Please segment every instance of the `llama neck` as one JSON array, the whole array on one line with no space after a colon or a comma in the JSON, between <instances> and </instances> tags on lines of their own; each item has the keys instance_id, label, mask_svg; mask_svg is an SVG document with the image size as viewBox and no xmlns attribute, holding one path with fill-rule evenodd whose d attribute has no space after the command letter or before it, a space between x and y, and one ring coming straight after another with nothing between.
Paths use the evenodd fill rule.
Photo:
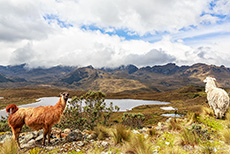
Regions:
<instances>
[{"instance_id":1,"label":"llama neck","mask_svg":"<svg viewBox=\"0 0 230 154\"><path fill-rule=\"evenodd\" d=\"M59 108L57 109L61 109L61 112L63 112L66 106L66 102L63 97L60 97L59 101L57 103L54 107Z\"/></svg>"},{"instance_id":2,"label":"llama neck","mask_svg":"<svg viewBox=\"0 0 230 154\"><path fill-rule=\"evenodd\" d=\"M214 90L212 89L217 87L215 83L216 82L207 82L205 88L205 92L208 92Z\"/></svg>"}]
</instances>

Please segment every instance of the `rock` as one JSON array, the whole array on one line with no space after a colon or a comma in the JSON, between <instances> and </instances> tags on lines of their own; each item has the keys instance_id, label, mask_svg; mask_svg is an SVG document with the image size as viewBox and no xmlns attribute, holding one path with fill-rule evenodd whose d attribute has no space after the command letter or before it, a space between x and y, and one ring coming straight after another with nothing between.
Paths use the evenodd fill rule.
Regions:
<instances>
[{"instance_id":1,"label":"rock","mask_svg":"<svg viewBox=\"0 0 230 154\"><path fill-rule=\"evenodd\" d=\"M142 133L146 133L149 129L145 127L144 126L141 130Z\"/></svg>"},{"instance_id":2,"label":"rock","mask_svg":"<svg viewBox=\"0 0 230 154\"><path fill-rule=\"evenodd\" d=\"M38 142L42 140L43 138L43 134L39 135L35 140L36 141L38 141Z\"/></svg>"},{"instance_id":3,"label":"rock","mask_svg":"<svg viewBox=\"0 0 230 154\"><path fill-rule=\"evenodd\" d=\"M64 133L67 134L71 133L71 129L68 128L64 130Z\"/></svg>"},{"instance_id":4,"label":"rock","mask_svg":"<svg viewBox=\"0 0 230 154\"><path fill-rule=\"evenodd\" d=\"M60 138L64 138L65 139L68 135L69 134L61 133Z\"/></svg>"},{"instance_id":5,"label":"rock","mask_svg":"<svg viewBox=\"0 0 230 154\"><path fill-rule=\"evenodd\" d=\"M36 144L36 141L34 139L30 140L27 144L23 144L19 147L24 148L30 148Z\"/></svg>"},{"instance_id":6,"label":"rock","mask_svg":"<svg viewBox=\"0 0 230 154\"><path fill-rule=\"evenodd\" d=\"M89 140L95 140L97 137L98 136L94 133L90 134L87 136L88 141Z\"/></svg>"},{"instance_id":7,"label":"rock","mask_svg":"<svg viewBox=\"0 0 230 154\"><path fill-rule=\"evenodd\" d=\"M172 118L168 118L166 121L166 123L170 123L170 122Z\"/></svg>"},{"instance_id":8,"label":"rock","mask_svg":"<svg viewBox=\"0 0 230 154\"><path fill-rule=\"evenodd\" d=\"M25 144L26 143L32 139L35 138L33 133L28 133L25 137L24 135L24 139L20 141L21 144Z\"/></svg>"},{"instance_id":9,"label":"rock","mask_svg":"<svg viewBox=\"0 0 230 154\"><path fill-rule=\"evenodd\" d=\"M136 130L132 130L133 133L136 134L140 134L140 132Z\"/></svg>"},{"instance_id":10,"label":"rock","mask_svg":"<svg viewBox=\"0 0 230 154\"><path fill-rule=\"evenodd\" d=\"M62 130L58 128L53 128L51 132L52 135L58 138L61 138L61 134Z\"/></svg>"},{"instance_id":11,"label":"rock","mask_svg":"<svg viewBox=\"0 0 230 154\"><path fill-rule=\"evenodd\" d=\"M66 141L70 142L75 141L79 141L83 139L83 136L81 132L80 131L78 132L75 131L71 132L71 133L67 135L65 139L66 139Z\"/></svg>"},{"instance_id":12,"label":"rock","mask_svg":"<svg viewBox=\"0 0 230 154\"><path fill-rule=\"evenodd\" d=\"M81 147L84 146L84 142L80 141L76 144Z\"/></svg>"},{"instance_id":13,"label":"rock","mask_svg":"<svg viewBox=\"0 0 230 154\"><path fill-rule=\"evenodd\" d=\"M10 140L12 139L12 135L5 135L1 142L0 143L4 143L5 141Z\"/></svg>"},{"instance_id":14,"label":"rock","mask_svg":"<svg viewBox=\"0 0 230 154\"><path fill-rule=\"evenodd\" d=\"M154 128L157 130L161 130L164 124L163 124L160 122L159 121L157 127Z\"/></svg>"},{"instance_id":15,"label":"rock","mask_svg":"<svg viewBox=\"0 0 230 154\"><path fill-rule=\"evenodd\" d=\"M108 142L104 141L102 141L101 144L103 147L108 147L110 144Z\"/></svg>"},{"instance_id":16,"label":"rock","mask_svg":"<svg viewBox=\"0 0 230 154\"><path fill-rule=\"evenodd\" d=\"M34 131L33 133L35 138L39 136L39 132L38 131Z\"/></svg>"}]
</instances>

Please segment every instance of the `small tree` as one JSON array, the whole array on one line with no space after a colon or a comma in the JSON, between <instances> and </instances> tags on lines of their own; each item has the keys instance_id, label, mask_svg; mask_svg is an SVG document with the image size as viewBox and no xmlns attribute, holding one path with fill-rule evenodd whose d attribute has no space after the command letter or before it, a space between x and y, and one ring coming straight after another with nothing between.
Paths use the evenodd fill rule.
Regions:
<instances>
[{"instance_id":1,"label":"small tree","mask_svg":"<svg viewBox=\"0 0 230 154\"><path fill-rule=\"evenodd\" d=\"M64 113L63 114L60 124L57 126L62 127L68 127L80 129L88 129L92 130L98 123L105 124L106 124L109 119L110 118L113 111L118 111L119 107L115 106L115 108L114 109L113 104L111 101L110 106L106 106L105 98L105 94L101 92L95 92L89 91L89 92L85 94L80 97L73 97L66 109Z\"/></svg>"}]
</instances>

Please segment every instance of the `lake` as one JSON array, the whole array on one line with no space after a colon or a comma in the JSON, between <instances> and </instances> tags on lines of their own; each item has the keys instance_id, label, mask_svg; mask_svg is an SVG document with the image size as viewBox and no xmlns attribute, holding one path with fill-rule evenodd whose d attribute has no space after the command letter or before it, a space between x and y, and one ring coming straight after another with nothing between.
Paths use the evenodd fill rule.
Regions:
<instances>
[{"instance_id":1,"label":"lake","mask_svg":"<svg viewBox=\"0 0 230 154\"><path fill-rule=\"evenodd\" d=\"M112 101L114 106L116 105L121 108L120 109L119 111L125 111L130 110L135 107L143 105L166 105L170 104L169 102L165 102L149 100L145 100L129 99L106 99L105 102L109 105ZM54 105L58 102L59 98L60 97L43 97L36 100L37 102L29 104L22 105L18 106L19 108L26 107L36 107L41 106ZM0 109L0 117L2 116L6 116L7 114L5 110L6 109L2 109L1 111Z\"/></svg>"}]
</instances>

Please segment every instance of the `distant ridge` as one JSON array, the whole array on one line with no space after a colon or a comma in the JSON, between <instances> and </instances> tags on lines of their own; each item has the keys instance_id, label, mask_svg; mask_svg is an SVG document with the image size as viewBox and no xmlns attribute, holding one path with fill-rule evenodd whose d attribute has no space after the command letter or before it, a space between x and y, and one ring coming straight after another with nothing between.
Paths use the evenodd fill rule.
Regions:
<instances>
[{"instance_id":1,"label":"distant ridge","mask_svg":"<svg viewBox=\"0 0 230 154\"><path fill-rule=\"evenodd\" d=\"M101 68L97 69L92 66L83 67L61 66L57 66L49 68L40 68L28 69L25 64L10 66L0 66L0 88L10 88L28 86L46 86L58 88L68 88L78 90L99 90L107 93L112 92L128 92L165 91L174 90L189 85L204 86L203 79L207 76L211 76L216 78L219 86L226 88L230 88L230 69L224 66L206 65L208 64L199 63L189 66L179 66L173 63L169 63L165 65L148 66L139 68L132 64L125 66L125 65L115 68Z\"/></svg>"}]
</instances>

